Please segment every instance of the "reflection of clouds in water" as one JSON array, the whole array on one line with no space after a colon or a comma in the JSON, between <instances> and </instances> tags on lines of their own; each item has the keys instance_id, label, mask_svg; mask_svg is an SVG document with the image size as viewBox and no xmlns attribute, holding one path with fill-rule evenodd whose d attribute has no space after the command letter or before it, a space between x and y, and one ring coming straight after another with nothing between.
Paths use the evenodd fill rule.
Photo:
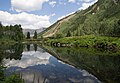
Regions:
<instances>
[{"instance_id":1,"label":"reflection of clouds in water","mask_svg":"<svg viewBox=\"0 0 120 83\"><path fill-rule=\"evenodd\" d=\"M69 78L70 81L74 83L96 83L92 78L91 80L88 76L87 78L81 79L77 80L79 79L71 78ZM99 81L98 83L100 83Z\"/></svg>"},{"instance_id":2,"label":"reflection of clouds in water","mask_svg":"<svg viewBox=\"0 0 120 83\"><path fill-rule=\"evenodd\" d=\"M5 66L11 67L12 66L17 66L23 68L27 68L27 67L36 65L41 64L46 64L44 65L49 64L49 57L50 59L51 55L47 53L42 53L38 51L34 52L36 51L30 51L28 52L24 52L22 53L23 55L21 59L22 60L13 60L15 59L12 60L8 59L4 59L4 62Z\"/></svg>"},{"instance_id":3,"label":"reflection of clouds in water","mask_svg":"<svg viewBox=\"0 0 120 83\"><path fill-rule=\"evenodd\" d=\"M47 83L99 83L96 78L88 73L87 71L83 70L79 70L77 69L73 66L66 64L63 62L58 60L54 57L49 54L50 53L44 52L40 49L38 48L39 51L24 51L22 54L21 60L16 60L4 59L5 66L9 66L9 68L7 68L8 74L14 72L18 73L19 75L20 73L21 78L23 78L25 82L26 83L44 83L42 82Z\"/></svg>"},{"instance_id":4,"label":"reflection of clouds in water","mask_svg":"<svg viewBox=\"0 0 120 83\"><path fill-rule=\"evenodd\" d=\"M44 83L42 82L47 83L99 83L96 78L90 75L87 71L83 70L79 70L75 68L72 66L66 64L60 61L59 61L55 58L46 53L43 55L37 55L40 53L38 52L34 55L35 52L31 52L31 53L32 54L28 55L30 53L25 52L23 53L24 55L21 60L22 60L23 63L21 64L23 65L25 60L28 59L34 60L32 61L34 62L37 60L35 59L34 58L38 57L38 58L37 59L42 59L40 60L48 59L46 60L50 63L48 64L44 64L36 65L37 63L34 65L28 64L29 67L23 68L24 67L20 68L19 68L20 66L17 67L13 66L12 66L9 68L8 69L10 73L15 72L19 74L20 74L21 78L23 78L25 82L26 83ZM17 66L19 64L13 64ZM42 56L40 57L37 56Z\"/></svg>"},{"instance_id":5,"label":"reflection of clouds in water","mask_svg":"<svg viewBox=\"0 0 120 83\"><path fill-rule=\"evenodd\" d=\"M24 78L24 82L27 83L43 83L45 79L43 75L37 72L33 73L35 72L21 72L20 75L22 78L23 80Z\"/></svg>"},{"instance_id":6,"label":"reflection of clouds in water","mask_svg":"<svg viewBox=\"0 0 120 83\"><path fill-rule=\"evenodd\" d=\"M84 70L82 70L82 75L85 76L93 76Z\"/></svg>"}]
</instances>

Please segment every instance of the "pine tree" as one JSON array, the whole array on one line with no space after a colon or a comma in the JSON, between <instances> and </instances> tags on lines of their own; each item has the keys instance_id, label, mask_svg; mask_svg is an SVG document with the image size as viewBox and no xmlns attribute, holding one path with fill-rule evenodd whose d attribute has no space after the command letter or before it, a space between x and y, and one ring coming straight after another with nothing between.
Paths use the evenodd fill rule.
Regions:
<instances>
[{"instance_id":1,"label":"pine tree","mask_svg":"<svg viewBox=\"0 0 120 83\"><path fill-rule=\"evenodd\" d=\"M0 27L2 27L3 26L0 20Z\"/></svg>"},{"instance_id":2,"label":"pine tree","mask_svg":"<svg viewBox=\"0 0 120 83\"><path fill-rule=\"evenodd\" d=\"M33 38L36 39L37 39L37 32L35 31Z\"/></svg>"},{"instance_id":3,"label":"pine tree","mask_svg":"<svg viewBox=\"0 0 120 83\"><path fill-rule=\"evenodd\" d=\"M27 32L27 39L30 39L30 32Z\"/></svg>"},{"instance_id":4,"label":"pine tree","mask_svg":"<svg viewBox=\"0 0 120 83\"><path fill-rule=\"evenodd\" d=\"M68 37L72 36L70 31L69 30L66 36L67 37Z\"/></svg>"}]
</instances>

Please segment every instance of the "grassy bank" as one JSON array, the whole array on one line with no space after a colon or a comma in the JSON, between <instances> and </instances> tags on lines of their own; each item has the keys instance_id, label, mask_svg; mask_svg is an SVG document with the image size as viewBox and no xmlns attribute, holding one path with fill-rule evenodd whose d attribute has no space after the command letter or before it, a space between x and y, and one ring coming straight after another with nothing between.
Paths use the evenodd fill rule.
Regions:
<instances>
[{"instance_id":1,"label":"grassy bank","mask_svg":"<svg viewBox=\"0 0 120 83\"><path fill-rule=\"evenodd\" d=\"M45 42L46 44L56 46L62 46L60 47L65 46L69 46L84 47L93 47L98 48L113 49L120 48L120 38L115 37L111 37L99 36L90 35L86 35L86 36L72 37L68 37L57 39L50 39Z\"/></svg>"}]
</instances>

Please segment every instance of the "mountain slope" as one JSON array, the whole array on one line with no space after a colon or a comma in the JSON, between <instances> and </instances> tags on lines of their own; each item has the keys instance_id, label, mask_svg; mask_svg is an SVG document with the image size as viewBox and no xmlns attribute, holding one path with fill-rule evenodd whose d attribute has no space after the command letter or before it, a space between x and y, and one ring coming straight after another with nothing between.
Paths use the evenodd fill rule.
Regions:
<instances>
[{"instance_id":1,"label":"mountain slope","mask_svg":"<svg viewBox=\"0 0 120 83\"><path fill-rule=\"evenodd\" d=\"M61 34L63 38L64 37L68 34L69 31L71 34L71 36L77 36L88 35L92 34L100 36L102 35L107 36L115 36L119 37L120 35L120 0L97 0L99 1L95 3L95 4L91 6L87 9L86 10L78 11L73 14L66 17L58 21L54 24L41 33L40 36L42 35L44 37L55 37L59 34L60 36Z\"/></svg>"}]
</instances>

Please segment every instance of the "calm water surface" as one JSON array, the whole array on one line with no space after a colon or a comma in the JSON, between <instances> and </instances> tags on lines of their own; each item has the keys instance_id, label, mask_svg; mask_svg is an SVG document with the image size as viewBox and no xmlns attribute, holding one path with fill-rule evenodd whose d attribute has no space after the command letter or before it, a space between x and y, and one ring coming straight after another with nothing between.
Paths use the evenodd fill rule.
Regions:
<instances>
[{"instance_id":1,"label":"calm water surface","mask_svg":"<svg viewBox=\"0 0 120 83\"><path fill-rule=\"evenodd\" d=\"M2 57L0 59L2 65L7 66L6 75L10 75L15 73L19 74L22 79L24 79L25 83L97 83L106 82L115 83L119 83L120 71L120 65L118 64L120 60L119 53L113 52L115 53L103 52L102 52L94 50L82 48L78 49L79 48L60 48L46 47L42 47L35 44L22 45L22 44L19 45L15 44L17 45L7 46L1 46L0 49L0 55L2 55Z\"/></svg>"}]
</instances>

